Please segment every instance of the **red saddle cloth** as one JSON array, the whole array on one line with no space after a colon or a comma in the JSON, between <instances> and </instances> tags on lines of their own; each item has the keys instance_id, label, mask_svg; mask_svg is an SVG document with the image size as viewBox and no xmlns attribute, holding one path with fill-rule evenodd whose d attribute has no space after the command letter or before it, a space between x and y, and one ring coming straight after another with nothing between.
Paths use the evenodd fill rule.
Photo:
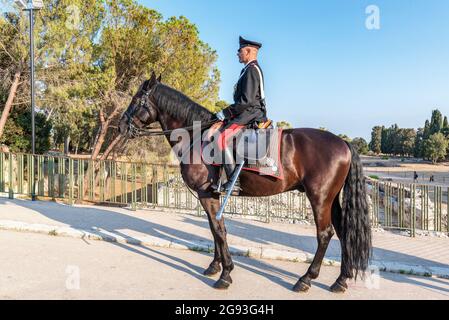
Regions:
<instances>
[{"instance_id":1,"label":"red saddle cloth","mask_svg":"<svg viewBox=\"0 0 449 320\"><path fill-rule=\"evenodd\" d=\"M250 171L269 176L282 180L284 179L284 174L280 156L282 133L282 129L279 128L275 129L265 129L267 130L271 130L272 137L270 140L266 156L264 159L254 161L249 161L245 163L243 170ZM206 137L202 145L202 158L205 163L213 165L220 166L222 163L215 163L205 158L203 151L206 146L211 143L216 143L219 152L222 152L224 148L227 148L234 138L238 138L239 133L240 133L247 128L243 125L233 124L220 133L217 132L221 130L224 124L223 122L218 122L209 129ZM266 158L272 159L271 163L266 163ZM212 137L214 137L214 141L210 142Z\"/></svg>"}]
</instances>

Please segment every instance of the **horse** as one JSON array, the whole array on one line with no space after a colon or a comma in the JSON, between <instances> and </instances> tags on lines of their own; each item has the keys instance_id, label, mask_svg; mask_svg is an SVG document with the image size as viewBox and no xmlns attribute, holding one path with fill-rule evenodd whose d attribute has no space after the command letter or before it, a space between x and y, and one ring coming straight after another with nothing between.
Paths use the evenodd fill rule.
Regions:
<instances>
[{"instance_id":1,"label":"horse","mask_svg":"<svg viewBox=\"0 0 449 320\"><path fill-rule=\"evenodd\" d=\"M367 269L372 252L371 229L364 174L360 158L355 149L350 144L330 132L309 128L287 129L282 131L280 152L284 175L283 180L242 170L240 177L240 196L254 197L269 196L289 191L296 190L305 193L310 202L316 227L316 234L318 245L314 258L307 271L293 286L295 292L307 292L311 287L311 281L319 276L322 261L331 238L336 233L341 245L341 261L340 274L330 288L331 292L342 293L348 289L347 280L364 274ZM164 135L178 128L191 128L194 121L210 124L217 121L215 115L180 92L162 83L153 72L150 79L144 81L121 118L119 124L119 134L133 139L135 130L143 130L153 123L159 122ZM217 289L226 289L233 283L230 274L234 267L227 241L227 232L223 217L219 220L215 217L220 208L220 197L212 189L212 185L218 181L220 173L219 167L201 162L192 164L180 162L180 170L185 184L198 195L199 200L207 215L215 246L214 258L204 272L204 276L212 276L222 271L220 277L212 286ZM173 148L176 143L167 138ZM343 196L340 204L340 192Z\"/></svg>"}]
</instances>

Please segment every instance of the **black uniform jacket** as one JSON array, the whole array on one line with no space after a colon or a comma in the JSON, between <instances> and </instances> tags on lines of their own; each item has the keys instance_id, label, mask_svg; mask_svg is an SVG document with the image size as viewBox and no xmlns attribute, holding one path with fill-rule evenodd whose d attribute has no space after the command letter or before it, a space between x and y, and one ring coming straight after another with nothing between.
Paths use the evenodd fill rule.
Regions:
<instances>
[{"instance_id":1,"label":"black uniform jacket","mask_svg":"<svg viewBox=\"0 0 449 320\"><path fill-rule=\"evenodd\" d=\"M261 84L263 87L263 74L258 64L257 59L251 62L242 70L241 75L235 87L234 96L234 103L225 109L223 111L226 118L231 119L230 122L234 123L243 124L245 125L255 121L266 121L266 116L265 101L262 97ZM256 69L259 68L260 72Z\"/></svg>"}]
</instances>

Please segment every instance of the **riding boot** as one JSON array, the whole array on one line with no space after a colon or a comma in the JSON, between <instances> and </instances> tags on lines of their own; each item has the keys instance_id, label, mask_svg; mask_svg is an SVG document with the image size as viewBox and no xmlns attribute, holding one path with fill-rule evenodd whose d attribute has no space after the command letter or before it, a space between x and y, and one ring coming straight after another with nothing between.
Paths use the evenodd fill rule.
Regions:
<instances>
[{"instance_id":1,"label":"riding boot","mask_svg":"<svg viewBox=\"0 0 449 320\"><path fill-rule=\"evenodd\" d=\"M227 179L226 183L217 185L216 184L212 185L212 189L217 193L226 193L228 190L231 184L232 179L236 168L236 163L234 159L233 153L233 149L227 148L223 151L223 165L222 165L226 174ZM239 180L237 179L236 183L235 183L233 192L237 194L240 190L239 184Z\"/></svg>"},{"instance_id":2,"label":"riding boot","mask_svg":"<svg viewBox=\"0 0 449 320\"><path fill-rule=\"evenodd\" d=\"M235 171L236 167L236 162L234 158L233 151L232 149L228 148L226 148L223 153L224 159L224 164L223 166L227 177L227 181L222 187L220 191L223 192L227 192L231 186ZM235 184L233 189L233 193L237 193L240 191L239 180L237 176L237 180Z\"/></svg>"}]
</instances>

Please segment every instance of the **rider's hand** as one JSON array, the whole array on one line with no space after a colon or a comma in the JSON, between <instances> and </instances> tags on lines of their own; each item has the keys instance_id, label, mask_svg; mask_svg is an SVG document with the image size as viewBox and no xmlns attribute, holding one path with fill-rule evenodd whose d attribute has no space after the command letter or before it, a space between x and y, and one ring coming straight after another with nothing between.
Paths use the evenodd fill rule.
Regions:
<instances>
[{"instance_id":1,"label":"rider's hand","mask_svg":"<svg viewBox=\"0 0 449 320\"><path fill-rule=\"evenodd\" d=\"M215 115L218 120L223 121L227 118L225 116L223 112L224 111L221 111L215 114Z\"/></svg>"}]
</instances>

